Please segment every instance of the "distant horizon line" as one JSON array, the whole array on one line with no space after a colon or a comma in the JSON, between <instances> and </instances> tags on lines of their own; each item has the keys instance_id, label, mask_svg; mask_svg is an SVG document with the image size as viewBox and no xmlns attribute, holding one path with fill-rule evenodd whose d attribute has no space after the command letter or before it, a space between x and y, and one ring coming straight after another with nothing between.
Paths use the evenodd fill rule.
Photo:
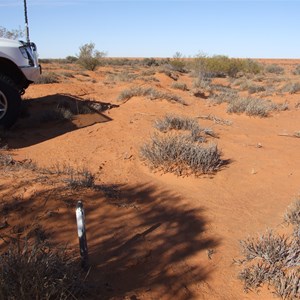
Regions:
<instances>
[{"instance_id":1,"label":"distant horizon line","mask_svg":"<svg viewBox=\"0 0 300 300\"><path fill-rule=\"evenodd\" d=\"M106 58L113 59L148 59L174 59L174 57L172 56L106 56L102 58L104 59L108 59ZM229 58L240 59L244 59L263 60L300 60L300 56L299 58L293 57L237 57L225 55L220 54L220 57L221 56L225 56ZM65 57L58 57L54 58L48 57L39 57L39 59L44 60L42 59L56 60L65 59L68 57L76 57L76 55L69 55ZM182 57L182 59L193 59L197 57L195 57ZM219 56L219 55L209 55L206 57L210 57Z\"/></svg>"}]
</instances>

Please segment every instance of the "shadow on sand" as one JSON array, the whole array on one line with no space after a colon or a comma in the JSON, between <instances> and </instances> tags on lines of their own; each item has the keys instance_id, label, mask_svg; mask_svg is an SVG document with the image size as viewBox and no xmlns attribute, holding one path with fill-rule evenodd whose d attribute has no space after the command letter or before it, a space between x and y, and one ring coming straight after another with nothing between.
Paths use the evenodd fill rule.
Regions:
<instances>
[{"instance_id":1,"label":"shadow on sand","mask_svg":"<svg viewBox=\"0 0 300 300\"><path fill-rule=\"evenodd\" d=\"M6 134L6 141L11 148L21 148L33 145L81 128L87 127L97 123L107 122L113 120L102 113L118 105L108 103L98 102L89 100L85 100L71 95L57 94L52 95L23 101L21 116L17 122Z\"/></svg>"},{"instance_id":2,"label":"shadow on sand","mask_svg":"<svg viewBox=\"0 0 300 300\"><path fill-rule=\"evenodd\" d=\"M193 207L189 204L179 195L150 183L148 184L131 186L105 185L96 186L92 189L80 190L70 194L64 189L50 188L42 192L36 193L30 199L14 202L10 206L5 203L5 195L1 213L6 215L9 224L11 218L10 214L15 214L16 218L25 222L26 217L37 218L41 227L50 232L50 241L62 243L70 242L77 249L78 242L76 234L75 209L77 200L83 200L86 213L87 236L90 259L91 270L87 280L93 288L92 292L88 299L126 299L140 299L144 296L148 299L193 299L199 292L199 286L209 278L211 271L203 266L205 259L208 263L206 251L213 249L219 245L220 241L208 235L206 231L206 222L203 209L198 207ZM4 186L3 190L8 196L14 190L24 188L15 186L14 187Z\"/></svg>"}]
</instances>

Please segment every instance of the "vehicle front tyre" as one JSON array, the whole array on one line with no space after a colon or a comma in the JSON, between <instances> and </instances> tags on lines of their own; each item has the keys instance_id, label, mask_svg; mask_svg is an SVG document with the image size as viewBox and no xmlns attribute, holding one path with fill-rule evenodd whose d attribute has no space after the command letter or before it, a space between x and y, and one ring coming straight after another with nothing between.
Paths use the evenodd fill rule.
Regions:
<instances>
[{"instance_id":1,"label":"vehicle front tyre","mask_svg":"<svg viewBox=\"0 0 300 300\"><path fill-rule=\"evenodd\" d=\"M16 90L14 86L10 79L0 74L0 127L7 129L8 128L12 126L16 121L18 117L20 112L21 102L21 98L18 91Z\"/></svg>"}]
</instances>

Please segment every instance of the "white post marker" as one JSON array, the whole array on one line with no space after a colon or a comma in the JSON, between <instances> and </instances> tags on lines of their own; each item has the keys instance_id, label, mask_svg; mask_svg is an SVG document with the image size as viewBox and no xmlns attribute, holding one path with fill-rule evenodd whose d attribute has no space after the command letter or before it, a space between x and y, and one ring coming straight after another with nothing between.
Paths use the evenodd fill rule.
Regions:
<instances>
[{"instance_id":1,"label":"white post marker","mask_svg":"<svg viewBox=\"0 0 300 300\"><path fill-rule=\"evenodd\" d=\"M85 216L84 212L83 203L80 201L77 202L76 211L77 228L78 234L80 251L81 261L81 265L84 270L88 270L89 266L88 259L88 252L86 235L85 222Z\"/></svg>"}]
</instances>

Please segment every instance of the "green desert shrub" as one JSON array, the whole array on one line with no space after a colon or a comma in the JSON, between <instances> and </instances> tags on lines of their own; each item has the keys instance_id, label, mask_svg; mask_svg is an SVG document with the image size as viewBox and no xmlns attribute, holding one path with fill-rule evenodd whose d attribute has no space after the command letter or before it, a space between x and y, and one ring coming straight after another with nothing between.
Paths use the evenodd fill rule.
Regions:
<instances>
[{"instance_id":1,"label":"green desert shrub","mask_svg":"<svg viewBox=\"0 0 300 300\"><path fill-rule=\"evenodd\" d=\"M173 57L174 58L169 61L169 64L174 71L182 72L186 72L186 62L184 60L183 56L180 52L176 52Z\"/></svg>"},{"instance_id":2,"label":"green desert shrub","mask_svg":"<svg viewBox=\"0 0 300 300\"><path fill-rule=\"evenodd\" d=\"M230 58L226 56L222 55L218 55L210 57L201 55L197 55L194 59L189 65L191 70L198 76L203 77L222 77L226 76L235 77L240 73L248 73L255 74L259 73L262 69L261 65L253 60L247 59L242 59Z\"/></svg>"},{"instance_id":3,"label":"green desert shrub","mask_svg":"<svg viewBox=\"0 0 300 300\"><path fill-rule=\"evenodd\" d=\"M77 63L85 69L88 70L93 71L99 66L101 62L100 61L106 54L95 49L95 44L93 43L83 44L79 49L79 51L80 51L78 56Z\"/></svg>"},{"instance_id":4,"label":"green desert shrub","mask_svg":"<svg viewBox=\"0 0 300 300\"><path fill-rule=\"evenodd\" d=\"M71 64L72 63L76 63L78 61L78 57L74 56L68 56L65 58L65 62Z\"/></svg>"}]
</instances>

